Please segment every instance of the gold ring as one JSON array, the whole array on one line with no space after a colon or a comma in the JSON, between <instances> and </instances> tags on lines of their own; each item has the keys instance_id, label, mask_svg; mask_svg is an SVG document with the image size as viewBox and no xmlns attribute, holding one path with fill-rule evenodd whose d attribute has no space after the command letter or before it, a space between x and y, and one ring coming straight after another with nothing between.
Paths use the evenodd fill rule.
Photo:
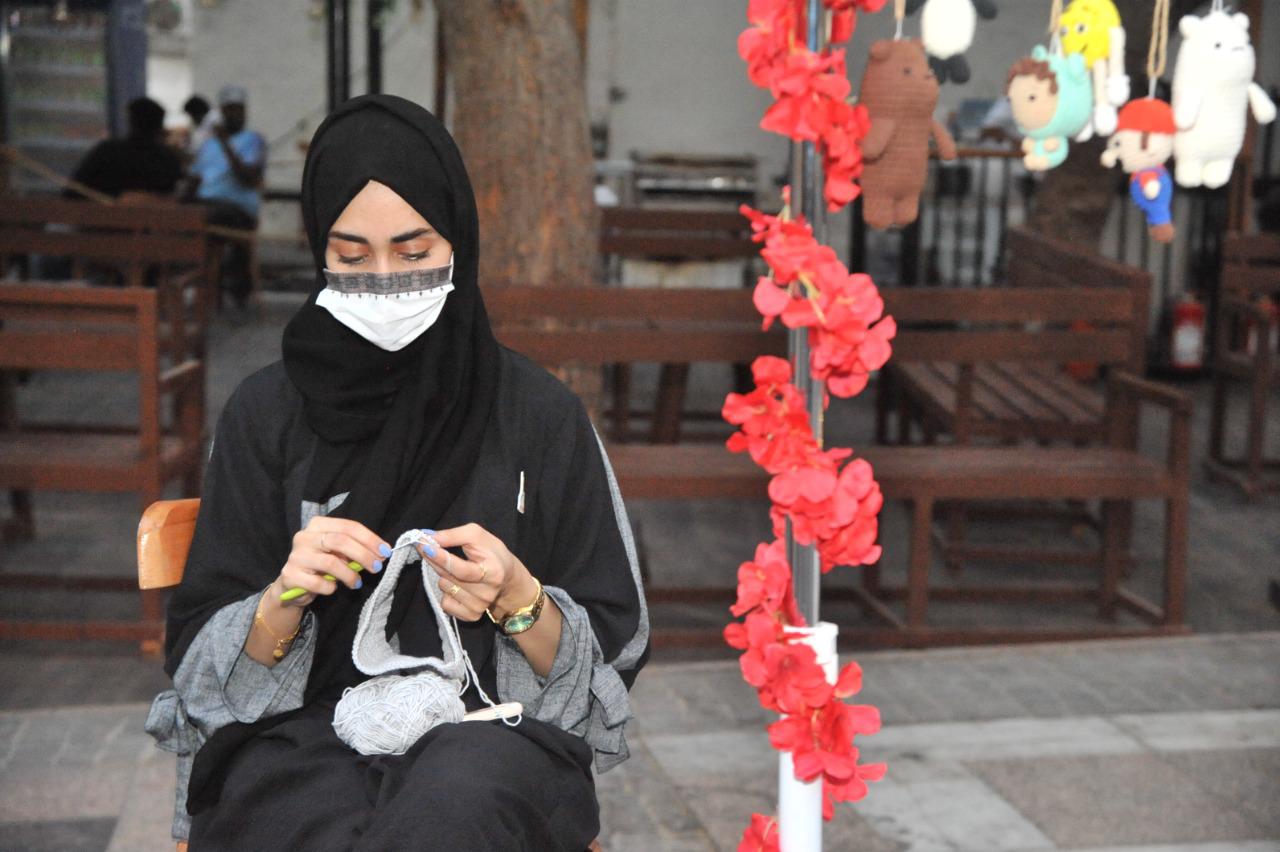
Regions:
<instances>
[{"instance_id":1,"label":"gold ring","mask_svg":"<svg viewBox=\"0 0 1280 852\"><path fill-rule=\"evenodd\" d=\"M456 597L461 588L458 584L454 583L448 591L449 596Z\"/></svg>"},{"instance_id":2,"label":"gold ring","mask_svg":"<svg viewBox=\"0 0 1280 852\"><path fill-rule=\"evenodd\" d=\"M480 579L479 577L479 582L483 583L485 578L487 574L487 565L482 565L481 567L482 571Z\"/></svg>"},{"instance_id":3,"label":"gold ring","mask_svg":"<svg viewBox=\"0 0 1280 852\"><path fill-rule=\"evenodd\" d=\"M329 552L324 542L325 540L325 534L321 532L319 544L321 551L327 553Z\"/></svg>"}]
</instances>

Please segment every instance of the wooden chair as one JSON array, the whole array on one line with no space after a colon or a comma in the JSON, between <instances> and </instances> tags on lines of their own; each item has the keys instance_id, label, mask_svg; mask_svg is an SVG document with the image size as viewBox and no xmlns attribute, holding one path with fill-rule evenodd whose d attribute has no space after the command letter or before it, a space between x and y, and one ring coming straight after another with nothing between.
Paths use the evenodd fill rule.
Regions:
<instances>
[{"instance_id":1,"label":"wooden chair","mask_svg":"<svg viewBox=\"0 0 1280 852\"><path fill-rule=\"evenodd\" d=\"M753 285L752 272L759 247L753 240L749 221L735 211L667 208L604 207L601 212L599 251L605 265L606 279L614 283L621 281L621 263L627 259L666 262L737 260L743 261L743 286ZM675 443L680 440L682 412L688 381L688 363L662 362L659 375L658 393L647 439L653 443ZM631 440L631 418L645 413L631 410L631 369L626 363L612 366L613 400L611 415L611 436L618 441ZM718 412L683 412L690 419L718 419ZM746 372L739 366L737 373Z\"/></svg>"},{"instance_id":2,"label":"wooden chair","mask_svg":"<svg viewBox=\"0 0 1280 852\"><path fill-rule=\"evenodd\" d=\"M1280 237L1268 234L1247 235L1233 232L1225 237L1219 302L1212 363L1214 388L1210 426L1209 453L1204 466L1211 477L1234 484L1250 499L1263 492L1280 489L1280 460L1264 456L1268 397L1280 388L1280 366L1276 362L1275 340L1280 304ZM1234 385L1248 388L1244 453L1234 458L1225 451L1225 426L1229 404L1229 390Z\"/></svg>"},{"instance_id":3,"label":"wooden chair","mask_svg":"<svg viewBox=\"0 0 1280 852\"><path fill-rule=\"evenodd\" d=\"M200 502L199 497L186 499L157 501L146 508L139 523L137 534L138 587L154 592L178 585L181 581L195 528ZM592 842L588 852L603 852L597 839ZM186 852L186 841L177 841L177 852Z\"/></svg>"},{"instance_id":4,"label":"wooden chair","mask_svg":"<svg viewBox=\"0 0 1280 852\"><path fill-rule=\"evenodd\" d=\"M137 424L128 426L27 421L19 416L8 381L5 422L0 423L0 487L22 493L39 490L139 493L143 507L157 500L168 483L178 480L187 493L198 493L203 455L204 363L191 357L176 360L162 355L159 337L159 295L156 290L137 287L105 288L56 281L42 286L0 283L0 378L24 370L124 371L138 374L139 412ZM161 627L159 597L144 592L141 622L0 621L0 637L140 639L147 650L157 649ZM45 587L127 591L135 588L132 579L105 577L62 578L48 574L3 574L0 583L12 587ZM35 530L28 503L5 531L12 537L31 537Z\"/></svg>"}]
</instances>

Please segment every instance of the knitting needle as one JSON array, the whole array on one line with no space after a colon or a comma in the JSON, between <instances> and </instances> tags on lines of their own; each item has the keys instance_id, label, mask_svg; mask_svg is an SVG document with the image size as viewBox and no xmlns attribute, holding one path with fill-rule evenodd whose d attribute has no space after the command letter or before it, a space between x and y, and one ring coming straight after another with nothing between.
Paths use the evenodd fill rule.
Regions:
<instances>
[{"instance_id":1,"label":"knitting needle","mask_svg":"<svg viewBox=\"0 0 1280 852\"><path fill-rule=\"evenodd\" d=\"M283 603L297 598L307 593L305 589L299 588L292 588L287 590L281 595L280 599ZM356 561L351 561L346 564L351 570L358 573L365 569ZM393 549L393 551L399 547L410 547L416 545L418 541L413 541L404 543ZM336 577L326 573L322 576L328 580L336 582Z\"/></svg>"}]
</instances>

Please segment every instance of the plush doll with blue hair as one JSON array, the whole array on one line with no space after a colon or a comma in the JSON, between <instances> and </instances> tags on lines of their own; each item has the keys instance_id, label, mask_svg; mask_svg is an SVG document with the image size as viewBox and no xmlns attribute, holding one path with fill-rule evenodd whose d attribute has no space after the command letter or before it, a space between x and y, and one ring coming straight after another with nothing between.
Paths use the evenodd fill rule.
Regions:
<instances>
[{"instance_id":1,"label":"plush doll with blue hair","mask_svg":"<svg viewBox=\"0 0 1280 852\"><path fill-rule=\"evenodd\" d=\"M1006 90L1019 131L1026 137L1022 144L1024 165L1030 171L1045 171L1056 167L1066 160L1069 146L1068 140L1080 133L1090 119L1093 105L1091 80L1083 58L1078 53L1066 56L1051 53L1042 46L1036 46L1031 56L1020 59L1010 68Z\"/></svg>"}]
</instances>

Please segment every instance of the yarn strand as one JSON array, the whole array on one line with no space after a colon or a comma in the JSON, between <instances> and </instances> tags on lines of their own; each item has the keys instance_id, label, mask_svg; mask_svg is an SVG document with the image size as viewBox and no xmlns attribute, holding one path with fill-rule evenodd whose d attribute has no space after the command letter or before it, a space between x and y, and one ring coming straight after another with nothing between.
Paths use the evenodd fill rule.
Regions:
<instances>
[{"instance_id":1,"label":"yarn strand","mask_svg":"<svg viewBox=\"0 0 1280 852\"><path fill-rule=\"evenodd\" d=\"M1147 75L1153 91L1157 80L1162 76L1166 68L1169 33L1169 17L1170 11L1169 0L1155 0L1150 41L1146 66Z\"/></svg>"}]
</instances>

